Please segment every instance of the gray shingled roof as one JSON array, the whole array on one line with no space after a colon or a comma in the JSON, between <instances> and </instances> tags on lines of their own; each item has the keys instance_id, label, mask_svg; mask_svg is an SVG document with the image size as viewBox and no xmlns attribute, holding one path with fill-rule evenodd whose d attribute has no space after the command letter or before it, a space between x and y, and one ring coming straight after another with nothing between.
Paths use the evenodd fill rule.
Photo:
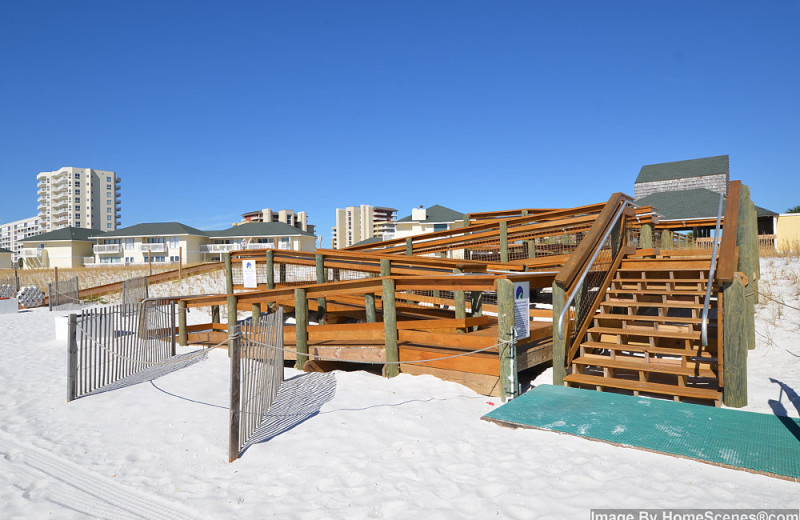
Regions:
<instances>
[{"instance_id":1,"label":"gray shingled roof","mask_svg":"<svg viewBox=\"0 0 800 520\"><path fill-rule=\"evenodd\" d=\"M365 239L356 243L349 247L352 247L370 244L382 242L381 238L379 237L372 237Z\"/></svg>"},{"instance_id":2,"label":"gray shingled roof","mask_svg":"<svg viewBox=\"0 0 800 520\"><path fill-rule=\"evenodd\" d=\"M436 223L453 222L463 220L464 214L440 205L434 205L426 208L426 218L425 222L432 223ZM398 222L410 222L414 221L410 215L398 220Z\"/></svg>"},{"instance_id":3,"label":"gray shingled roof","mask_svg":"<svg viewBox=\"0 0 800 520\"><path fill-rule=\"evenodd\" d=\"M281 222L253 222L236 226L220 231L206 232L207 235L213 238L234 238L264 236L288 236L297 235L314 237L313 234L285 223Z\"/></svg>"},{"instance_id":4,"label":"gray shingled roof","mask_svg":"<svg viewBox=\"0 0 800 520\"><path fill-rule=\"evenodd\" d=\"M94 235L95 236L106 238L149 236L165 236L186 235L207 236L206 232L178 222L163 222L159 223L142 223L108 232Z\"/></svg>"},{"instance_id":5,"label":"gray shingled roof","mask_svg":"<svg viewBox=\"0 0 800 520\"><path fill-rule=\"evenodd\" d=\"M4 248L0 248L0 253L6 253L13 254L13 252L9 250Z\"/></svg>"},{"instance_id":6,"label":"gray shingled roof","mask_svg":"<svg viewBox=\"0 0 800 520\"><path fill-rule=\"evenodd\" d=\"M93 241L91 237L100 236L104 236L104 232L100 230L95 229L72 227L65 227L28 238L22 241L24 242L64 241L84 241L88 242Z\"/></svg>"},{"instance_id":7,"label":"gray shingled roof","mask_svg":"<svg viewBox=\"0 0 800 520\"><path fill-rule=\"evenodd\" d=\"M672 220L710 218L716 218L719 201L719 194L704 188L656 193L636 200L636 204L640 206L653 206L661 216L663 220ZM757 217L773 216L778 214L767 209L756 206ZM725 202L723 202L723 212L725 208Z\"/></svg>"},{"instance_id":8,"label":"gray shingled roof","mask_svg":"<svg viewBox=\"0 0 800 520\"><path fill-rule=\"evenodd\" d=\"M638 176L635 182L637 184L642 183L703 176L719 174L729 174L729 155L720 155L711 157L655 164L642 166Z\"/></svg>"}]
</instances>

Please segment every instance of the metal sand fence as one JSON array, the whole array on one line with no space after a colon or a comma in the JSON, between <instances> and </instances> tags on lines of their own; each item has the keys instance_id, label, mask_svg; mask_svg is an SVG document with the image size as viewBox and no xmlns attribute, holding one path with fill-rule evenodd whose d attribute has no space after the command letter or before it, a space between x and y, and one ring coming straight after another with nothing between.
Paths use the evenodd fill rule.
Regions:
<instances>
[{"instance_id":1,"label":"metal sand fence","mask_svg":"<svg viewBox=\"0 0 800 520\"><path fill-rule=\"evenodd\" d=\"M264 419L265 415L276 398L283 379L283 329L284 319L282 309L264 316L259 316L257 320L241 324L231 340L231 392L229 461L236 460L241 452Z\"/></svg>"},{"instance_id":2,"label":"metal sand fence","mask_svg":"<svg viewBox=\"0 0 800 520\"><path fill-rule=\"evenodd\" d=\"M146 300L137 304L127 304L83 310L78 314L70 314L68 324L68 385L67 400L71 401L143 370L162 364L175 355L175 302L160 300Z\"/></svg>"}]
</instances>

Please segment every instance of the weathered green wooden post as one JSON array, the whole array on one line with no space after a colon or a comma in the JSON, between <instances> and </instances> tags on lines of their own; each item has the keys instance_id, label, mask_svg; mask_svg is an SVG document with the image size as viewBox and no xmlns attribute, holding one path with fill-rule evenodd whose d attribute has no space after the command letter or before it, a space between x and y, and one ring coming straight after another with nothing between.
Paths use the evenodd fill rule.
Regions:
<instances>
[{"instance_id":1,"label":"weathered green wooden post","mask_svg":"<svg viewBox=\"0 0 800 520\"><path fill-rule=\"evenodd\" d=\"M653 225L648 223L646 224L642 224L641 227L639 242L639 249L650 249L654 247L653 238Z\"/></svg>"},{"instance_id":2,"label":"weathered green wooden post","mask_svg":"<svg viewBox=\"0 0 800 520\"><path fill-rule=\"evenodd\" d=\"M326 283L326 276L324 264L324 257L321 253L317 253L315 257L316 263L316 280L318 284ZM317 314L319 321L326 312L327 310L326 298L320 296L317 300L318 310Z\"/></svg>"},{"instance_id":3,"label":"weathered green wooden post","mask_svg":"<svg viewBox=\"0 0 800 520\"><path fill-rule=\"evenodd\" d=\"M267 289L274 289L275 287L274 259L274 251L269 248L266 252L266 259L267 281Z\"/></svg>"},{"instance_id":4,"label":"weathered green wooden post","mask_svg":"<svg viewBox=\"0 0 800 520\"><path fill-rule=\"evenodd\" d=\"M301 371L308 360L308 324L309 320L308 315L308 304L306 290L302 288L297 288L294 290L295 308L296 334L296 348L297 356L295 368Z\"/></svg>"},{"instance_id":5,"label":"weathered green wooden post","mask_svg":"<svg viewBox=\"0 0 800 520\"><path fill-rule=\"evenodd\" d=\"M214 323L221 323L220 314L220 309L219 305L212 305L211 308L211 322Z\"/></svg>"},{"instance_id":6,"label":"weathered green wooden post","mask_svg":"<svg viewBox=\"0 0 800 520\"><path fill-rule=\"evenodd\" d=\"M747 307L744 288L741 281L737 275L731 283L725 283L723 287L723 328L724 348L723 357L724 361L723 368L724 383L723 392L723 401L725 405L733 407L742 407L747 405L747 348L746 337Z\"/></svg>"},{"instance_id":7,"label":"weathered green wooden post","mask_svg":"<svg viewBox=\"0 0 800 520\"><path fill-rule=\"evenodd\" d=\"M466 310L465 291L461 290L453 290L454 296L455 319L466 319ZM462 270L458 268L454 268L453 271L454 274L461 274ZM464 328L458 328L456 332L465 332Z\"/></svg>"},{"instance_id":8,"label":"weathered green wooden post","mask_svg":"<svg viewBox=\"0 0 800 520\"><path fill-rule=\"evenodd\" d=\"M673 236L671 231L667 229L663 229L661 232L661 243L660 248L663 250L668 250L673 249Z\"/></svg>"},{"instance_id":9,"label":"weathered green wooden post","mask_svg":"<svg viewBox=\"0 0 800 520\"><path fill-rule=\"evenodd\" d=\"M483 316L482 301L483 303L483 292L472 290L471 293L471 315L474 317ZM477 331L479 327L477 324L472 327L472 331Z\"/></svg>"},{"instance_id":10,"label":"weathered green wooden post","mask_svg":"<svg viewBox=\"0 0 800 520\"><path fill-rule=\"evenodd\" d=\"M398 375L400 371L399 366L399 357L395 299L395 282L392 278L387 278L382 281L382 299L385 342L385 358L387 363L384 369L384 373L386 377L394 377Z\"/></svg>"},{"instance_id":11,"label":"weathered green wooden post","mask_svg":"<svg viewBox=\"0 0 800 520\"><path fill-rule=\"evenodd\" d=\"M78 351L77 338L77 314L69 314L68 321L68 353L67 402L74 400L77 394Z\"/></svg>"},{"instance_id":12,"label":"weathered green wooden post","mask_svg":"<svg viewBox=\"0 0 800 520\"><path fill-rule=\"evenodd\" d=\"M510 343L512 339L512 330L515 324L513 282L506 279L498 279L496 283L498 312L498 335L499 353L501 398L504 402L509 398L517 395L516 380L516 365L514 361L514 346Z\"/></svg>"},{"instance_id":13,"label":"weathered green wooden post","mask_svg":"<svg viewBox=\"0 0 800 520\"><path fill-rule=\"evenodd\" d=\"M469 214L465 214L463 220L463 226L466 227L470 225L470 214L468 213Z\"/></svg>"},{"instance_id":14,"label":"weathered green wooden post","mask_svg":"<svg viewBox=\"0 0 800 520\"><path fill-rule=\"evenodd\" d=\"M382 277L391 276L391 260L385 258L380 260L380 276Z\"/></svg>"},{"instance_id":15,"label":"weathered green wooden post","mask_svg":"<svg viewBox=\"0 0 800 520\"><path fill-rule=\"evenodd\" d=\"M405 243L405 254L410 256L413 255L413 241L412 237L407 237Z\"/></svg>"},{"instance_id":16,"label":"weathered green wooden post","mask_svg":"<svg viewBox=\"0 0 800 520\"><path fill-rule=\"evenodd\" d=\"M529 259L533 259L536 258L536 243L535 239L531 239L527 240L527 255Z\"/></svg>"},{"instance_id":17,"label":"weathered green wooden post","mask_svg":"<svg viewBox=\"0 0 800 520\"><path fill-rule=\"evenodd\" d=\"M507 221L501 221L499 225L500 245L500 261L506 264L509 260L508 239Z\"/></svg>"},{"instance_id":18,"label":"weathered green wooden post","mask_svg":"<svg viewBox=\"0 0 800 520\"><path fill-rule=\"evenodd\" d=\"M229 463L239 458L239 449L241 401L241 354L239 336L239 326L233 328L232 336L229 342L230 370L230 395L229 418Z\"/></svg>"},{"instance_id":19,"label":"weathered green wooden post","mask_svg":"<svg viewBox=\"0 0 800 520\"><path fill-rule=\"evenodd\" d=\"M188 345L187 324L187 309L185 300L180 300L178 303L178 333L179 345L184 346Z\"/></svg>"},{"instance_id":20,"label":"weathered green wooden post","mask_svg":"<svg viewBox=\"0 0 800 520\"><path fill-rule=\"evenodd\" d=\"M748 278L748 283L744 288L745 302L745 339L748 349L755 349L755 305L757 286L758 256L757 227L754 208L750 198L750 190L748 186L742 184L740 194L739 217L737 231L737 243L739 251L737 270L744 273Z\"/></svg>"},{"instance_id":21,"label":"weathered green wooden post","mask_svg":"<svg viewBox=\"0 0 800 520\"><path fill-rule=\"evenodd\" d=\"M260 303L253 303L251 306L251 316L252 326L256 328L260 325L261 311L262 311Z\"/></svg>"},{"instance_id":22,"label":"weathered green wooden post","mask_svg":"<svg viewBox=\"0 0 800 520\"><path fill-rule=\"evenodd\" d=\"M565 289L558 283L554 281L552 292L553 328L553 385L563 385L563 379L566 375L567 334L568 316L564 317L563 335L559 335L558 319L565 306L566 300Z\"/></svg>"},{"instance_id":23,"label":"weathered green wooden post","mask_svg":"<svg viewBox=\"0 0 800 520\"><path fill-rule=\"evenodd\" d=\"M224 263L226 286L226 294L233 294L232 264L231 253L224 253Z\"/></svg>"},{"instance_id":24,"label":"weathered green wooden post","mask_svg":"<svg viewBox=\"0 0 800 520\"><path fill-rule=\"evenodd\" d=\"M365 315L367 323L373 323L377 322L377 317L375 297L374 293L367 293L364 295L365 299Z\"/></svg>"}]
</instances>

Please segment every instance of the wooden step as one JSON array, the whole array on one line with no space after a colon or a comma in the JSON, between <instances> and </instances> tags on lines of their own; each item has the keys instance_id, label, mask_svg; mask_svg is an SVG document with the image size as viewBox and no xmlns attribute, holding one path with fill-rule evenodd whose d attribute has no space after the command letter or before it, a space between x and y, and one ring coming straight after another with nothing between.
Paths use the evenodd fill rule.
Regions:
<instances>
[{"instance_id":1,"label":"wooden step","mask_svg":"<svg viewBox=\"0 0 800 520\"><path fill-rule=\"evenodd\" d=\"M644 353L648 353L654 355L661 355L678 356L690 358L696 358L698 362L716 364L717 362L716 357L713 357L709 351L701 351L697 349L681 349L666 347L655 347L647 345L625 344L595 341L586 341L581 344L581 348L612 350L617 352L624 351ZM712 345L710 337L708 345Z\"/></svg>"},{"instance_id":2,"label":"wooden step","mask_svg":"<svg viewBox=\"0 0 800 520\"><path fill-rule=\"evenodd\" d=\"M645 327L635 329L627 328L628 329L609 327L597 327L595 326L588 329L590 333L615 335L618 336L640 336L658 338L666 338L684 340L701 340L701 335L700 331L684 332L657 330L653 328Z\"/></svg>"},{"instance_id":3,"label":"wooden step","mask_svg":"<svg viewBox=\"0 0 800 520\"><path fill-rule=\"evenodd\" d=\"M707 276L702 276L695 278L666 278L662 277L652 278L631 277L621 276L622 273L618 273L614 280L615 281L630 282L642 282L665 283L707 283ZM642 272L646 274L648 272L644 271ZM658 275L663 274L659 272Z\"/></svg>"},{"instance_id":4,"label":"wooden step","mask_svg":"<svg viewBox=\"0 0 800 520\"><path fill-rule=\"evenodd\" d=\"M573 360L572 364L586 366L594 366L607 368L670 374L691 377L699 377L716 379L717 375L714 371L707 367L694 363L688 366L682 366L669 360L654 358L647 359L640 357L635 357L627 356L612 358L609 356L601 355L587 354Z\"/></svg>"},{"instance_id":5,"label":"wooden step","mask_svg":"<svg viewBox=\"0 0 800 520\"><path fill-rule=\"evenodd\" d=\"M623 314L615 314L602 312L595 314L594 319L602 319L617 320L626 322L639 321L672 324L702 324L702 318L683 317L655 316ZM713 321L709 320L709 325L712 325Z\"/></svg>"},{"instance_id":6,"label":"wooden step","mask_svg":"<svg viewBox=\"0 0 800 520\"><path fill-rule=\"evenodd\" d=\"M564 377L565 382L571 384L577 384L593 386L603 388L615 388L639 392L651 393L681 397L705 400L711 400L718 402L721 398L721 392L717 390L693 387L681 387L659 383L653 383L614 378L607 378L600 376L573 373Z\"/></svg>"},{"instance_id":7,"label":"wooden step","mask_svg":"<svg viewBox=\"0 0 800 520\"><path fill-rule=\"evenodd\" d=\"M690 290L673 288L672 289L662 288L629 289L610 289L607 290L607 294L612 295L622 294L641 295L657 295L680 296L705 296L706 292L694 289Z\"/></svg>"},{"instance_id":8,"label":"wooden step","mask_svg":"<svg viewBox=\"0 0 800 520\"><path fill-rule=\"evenodd\" d=\"M666 303L662 302L645 302L629 299L608 299L602 302L601 303L601 307L619 307L642 308L677 308L698 309L702 309L704 305L702 303L698 303L683 301L670 301Z\"/></svg>"}]
</instances>

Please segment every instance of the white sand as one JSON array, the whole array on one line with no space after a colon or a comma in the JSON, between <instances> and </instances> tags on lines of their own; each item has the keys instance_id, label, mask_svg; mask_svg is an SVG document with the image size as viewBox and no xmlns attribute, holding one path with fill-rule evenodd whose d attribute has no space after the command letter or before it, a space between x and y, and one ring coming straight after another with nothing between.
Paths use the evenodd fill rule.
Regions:
<instances>
[{"instance_id":1,"label":"white sand","mask_svg":"<svg viewBox=\"0 0 800 520\"><path fill-rule=\"evenodd\" d=\"M800 484L548 432L506 429L479 419L499 401L429 376L401 376L391 380L361 372L305 375L286 369L287 389L296 391L299 398L283 400L274 420L295 426L273 429L268 441L252 446L237 463L227 463L228 369L226 352L215 351L206 360L155 380L66 403L66 346L54 337L54 314L41 309L0 316L0 379L0 518L19 518L588 518L590 507L800 507ZM800 312L768 300L758 306L758 347L749 357L749 410L798 416L800 400L782 390L778 382L800 391ZM800 308L799 260L764 260L762 288L778 300ZM548 382L549 370L536 382Z\"/></svg>"}]
</instances>

